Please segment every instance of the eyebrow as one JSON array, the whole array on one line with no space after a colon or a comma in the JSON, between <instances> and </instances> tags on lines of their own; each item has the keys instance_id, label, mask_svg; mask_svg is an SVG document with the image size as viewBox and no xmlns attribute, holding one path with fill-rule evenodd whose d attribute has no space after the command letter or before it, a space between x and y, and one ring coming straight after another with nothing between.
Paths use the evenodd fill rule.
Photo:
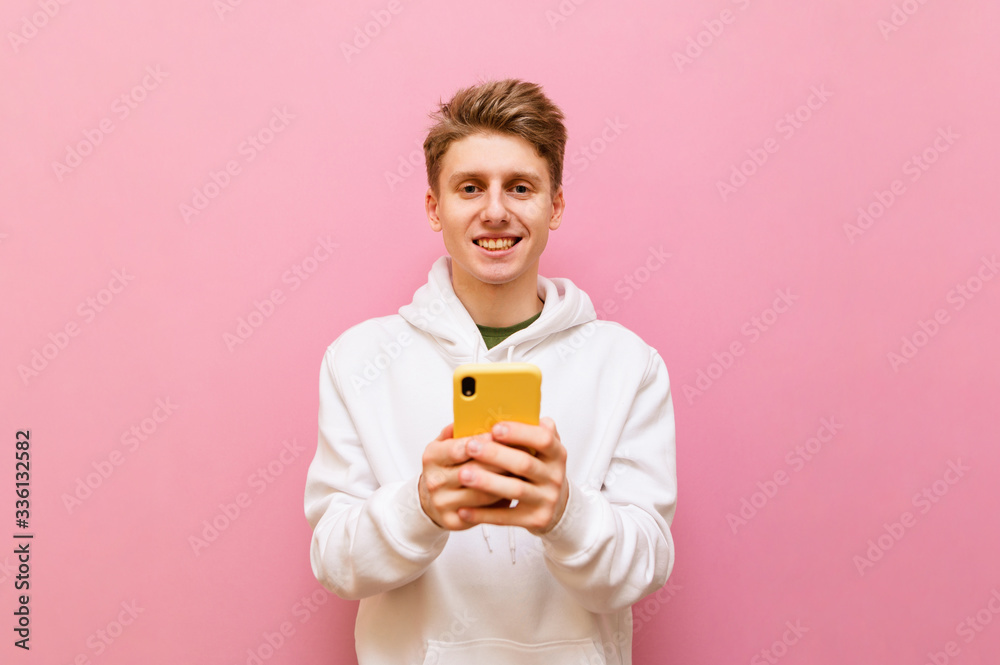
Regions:
<instances>
[{"instance_id":1,"label":"eyebrow","mask_svg":"<svg viewBox=\"0 0 1000 665\"><path fill-rule=\"evenodd\" d=\"M471 171L460 171L453 174L449 180L449 185L454 185L462 181L470 179L483 181L487 179L481 172ZM515 171L506 175L506 180L527 180L537 185L541 180L541 176L535 172L527 171Z\"/></svg>"}]
</instances>

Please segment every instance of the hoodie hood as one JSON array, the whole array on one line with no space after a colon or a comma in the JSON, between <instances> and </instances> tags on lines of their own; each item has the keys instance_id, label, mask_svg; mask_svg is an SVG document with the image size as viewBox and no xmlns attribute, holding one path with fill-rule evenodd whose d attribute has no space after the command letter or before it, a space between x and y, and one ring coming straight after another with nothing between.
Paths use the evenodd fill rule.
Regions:
<instances>
[{"instance_id":1,"label":"hoodie hood","mask_svg":"<svg viewBox=\"0 0 1000 665\"><path fill-rule=\"evenodd\" d=\"M495 362L503 360L513 361L515 346L520 359L524 359L528 352L550 335L597 319L596 312L588 295L567 278L548 278L537 275L537 293L544 303L540 317L529 326L514 333L491 349L487 349L479 329L454 291L452 280L452 257L443 254L433 264L428 274L428 281L416 291L411 303L400 308L398 313L413 326L431 335L454 366L469 362Z\"/></svg>"},{"instance_id":2,"label":"hoodie hood","mask_svg":"<svg viewBox=\"0 0 1000 665\"><path fill-rule=\"evenodd\" d=\"M567 278L548 278L537 275L537 292L544 304L539 317L527 327L514 333L491 349L487 349L478 327L454 291L452 280L452 257L443 254L431 266L427 282L417 290L411 303L400 308L399 313L407 322L430 335L450 360L453 367L470 362L513 362L516 347L520 359L524 360L528 352L552 334L595 320L596 312L588 295ZM508 542L512 563L516 563L516 541L514 529L507 526ZM490 525L481 524L481 532L489 552L494 552L490 540Z\"/></svg>"}]
</instances>

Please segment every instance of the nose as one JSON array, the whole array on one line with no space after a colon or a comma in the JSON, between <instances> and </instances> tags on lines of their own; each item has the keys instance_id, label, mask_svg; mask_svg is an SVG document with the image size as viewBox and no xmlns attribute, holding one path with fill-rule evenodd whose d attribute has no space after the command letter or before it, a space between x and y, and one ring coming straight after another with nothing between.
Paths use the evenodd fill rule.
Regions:
<instances>
[{"instance_id":1,"label":"nose","mask_svg":"<svg viewBox=\"0 0 1000 665\"><path fill-rule=\"evenodd\" d=\"M502 187L491 187L484 198L484 206L481 217L482 221L487 222L499 222L508 221L508 212L504 204Z\"/></svg>"}]
</instances>

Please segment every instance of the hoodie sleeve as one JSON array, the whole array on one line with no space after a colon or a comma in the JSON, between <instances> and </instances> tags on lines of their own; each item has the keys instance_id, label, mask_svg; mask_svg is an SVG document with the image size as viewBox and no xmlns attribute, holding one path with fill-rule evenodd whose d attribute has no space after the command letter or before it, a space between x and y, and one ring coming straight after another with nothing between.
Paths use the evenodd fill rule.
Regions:
<instances>
[{"instance_id":1,"label":"hoodie sleeve","mask_svg":"<svg viewBox=\"0 0 1000 665\"><path fill-rule=\"evenodd\" d=\"M581 605L593 612L610 613L626 608L665 584L673 568L675 553L670 527L676 506L675 432L673 407L667 370L658 352L652 348L646 372L635 395L601 489L572 483L564 515L553 529L542 537L547 568Z\"/></svg>"},{"instance_id":2,"label":"hoodie sleeve","mask_svg":"<svg viewBox=\"0 0 1000 665\"><path fill-rule=\"evenodd\" d=\"M420 576L445 547L449 532L435 524L423 511L418 496L418 477L380 486L372 470L344 399L335 370L335 356L339 340L330 346L324 357L320 374L318 444L316 454L308 469L305 490L305 515L313 531L310 548L312 572L323 586L343 598L353 600L363 598L401 586Z\"/></svg>"}]
</instances>

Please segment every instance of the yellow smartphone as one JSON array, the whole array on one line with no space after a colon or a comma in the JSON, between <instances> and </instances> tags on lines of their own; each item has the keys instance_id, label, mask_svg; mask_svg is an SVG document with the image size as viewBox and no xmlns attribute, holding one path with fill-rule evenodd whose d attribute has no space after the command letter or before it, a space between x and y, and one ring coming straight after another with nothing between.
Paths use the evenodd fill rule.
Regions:
<instances>
[{"instance_id":1,"label":"yellow smartphone","mask_svg":"<svg viewBox=\"0 0 1000 665\"><path fill-rule=\"evenodd\" d=\"M492 363L465 363L454 370L454 439L491 431L494 424L500 421L513 421L539 425L541 390L541 369L532 363L518 362L496 362Z\"/></svg>"}]
</instances>

